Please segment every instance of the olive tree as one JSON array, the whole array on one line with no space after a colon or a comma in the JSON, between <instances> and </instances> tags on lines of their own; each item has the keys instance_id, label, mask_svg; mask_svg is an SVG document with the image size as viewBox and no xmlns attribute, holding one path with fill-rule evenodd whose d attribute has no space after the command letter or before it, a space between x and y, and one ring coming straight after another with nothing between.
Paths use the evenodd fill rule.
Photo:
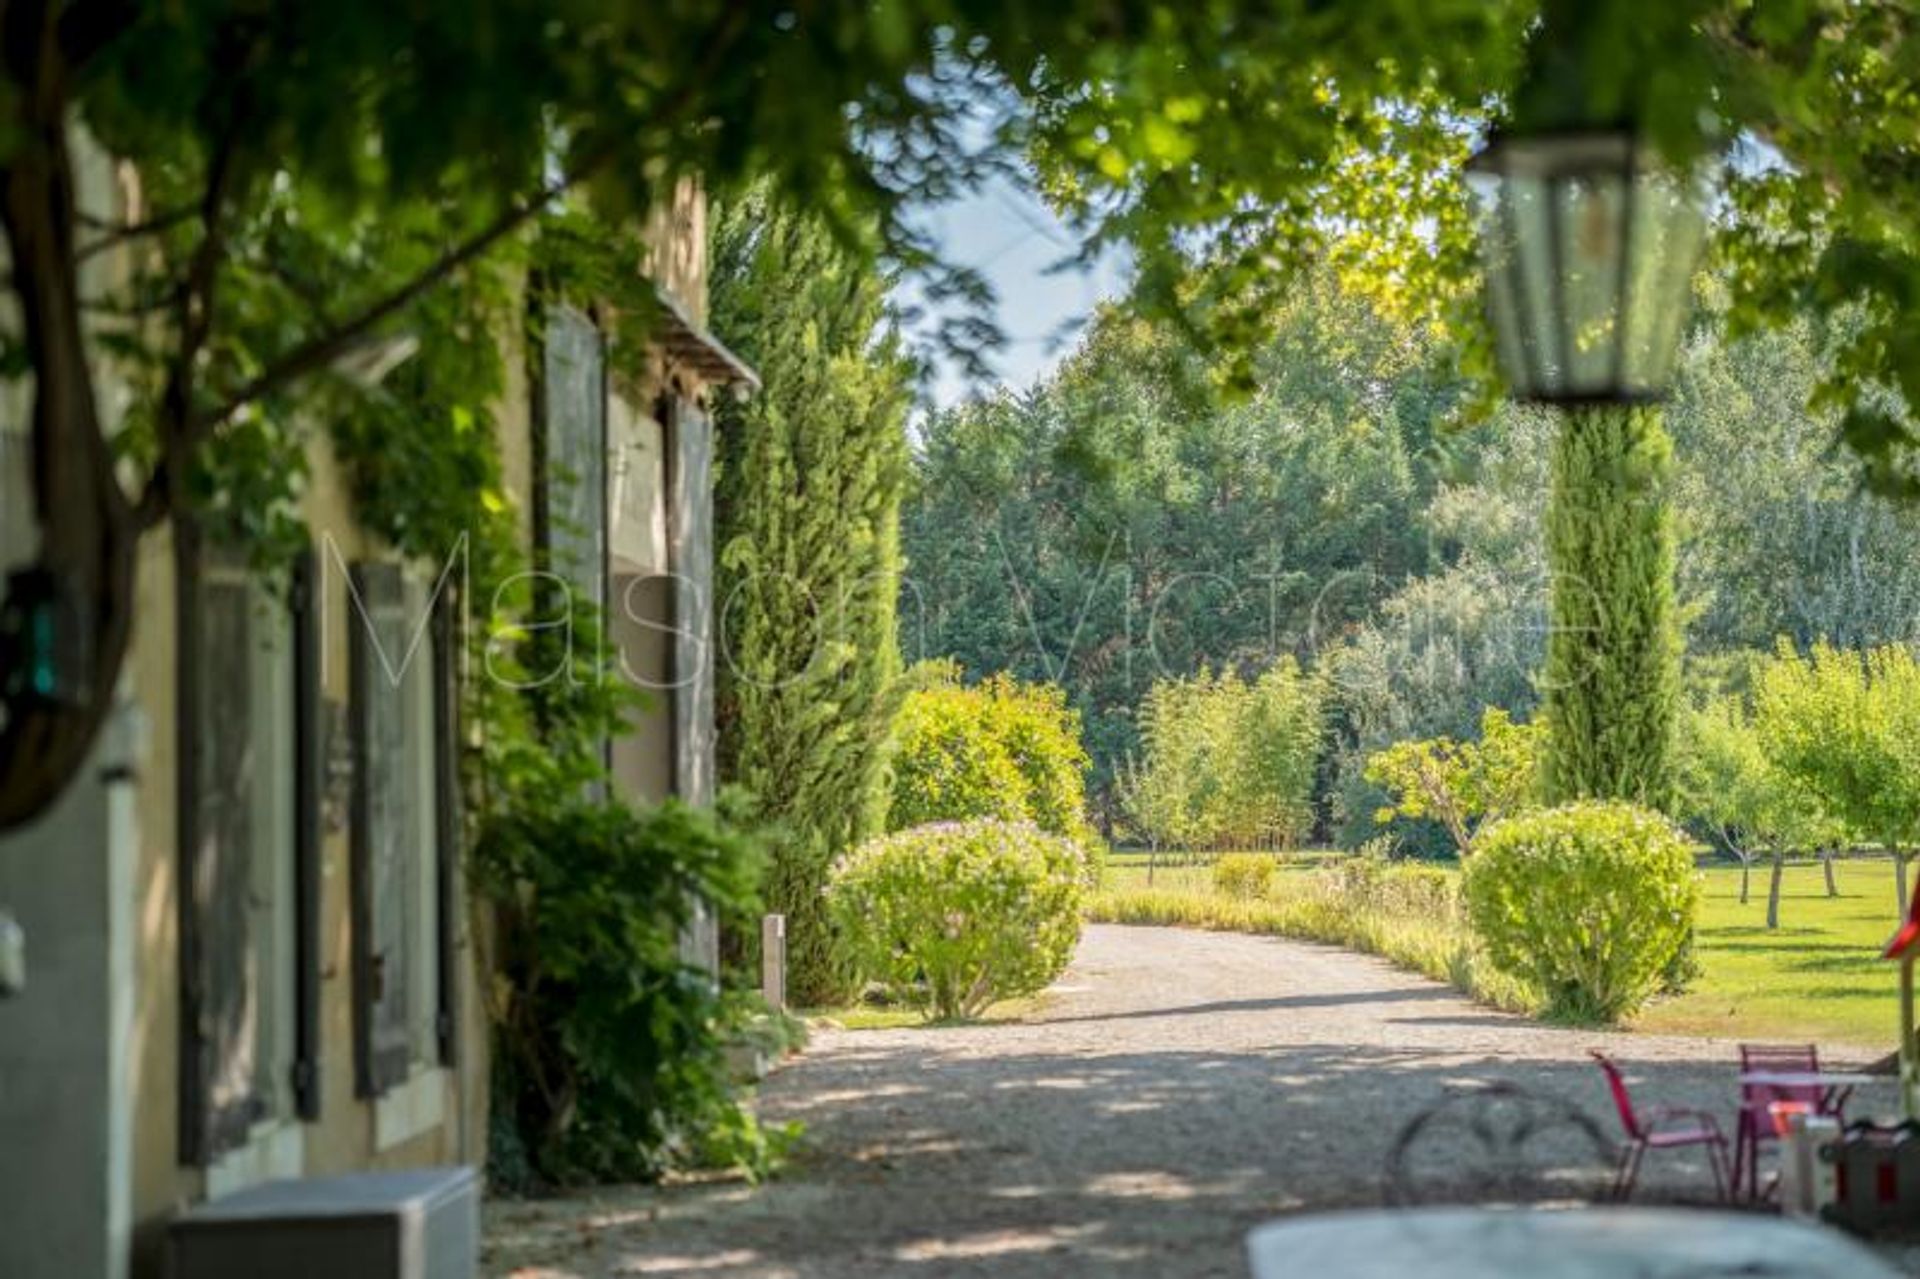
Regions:
<instances>
[{"instance_id":1,"label":"olive tree","mask_svg":"<svg viewBox=\"0 0 1920 1279\"><path fill-rule=\"evenodd\" d=\"M1817 796L1825 808L1848 827L1880 842L1893 860L1898 910L1905 911L1908 899L1907 868L1920 840L1920 751L1914 746L1920 731L1920 665L1903 645L1856 652L1816 643L1804 657L1785 644L1757 671L1754 694L1756 726L1769 762Z\"/></svg>"},{"instance_id":2,"label":"olive tree","mask_svg":"<svg viewBox=\"0 0 1920 1279\"><path fill-rule=\"evenodd\" d=\"M1762 851L1771 859L1766 927L1777 929L1785 855L1791 849L1820 851L1831 876L1830 847L1845 837L1844 829L1829 815L1823 802L1799 777L1779 767L1770 757L1744 699L1728 694L1689 708L1683 718L1679 775L1680 807L1685 814L1708 824L1741 864L1739 902L1748 903L1751 867Z\"/></svg>"}]
</instances>

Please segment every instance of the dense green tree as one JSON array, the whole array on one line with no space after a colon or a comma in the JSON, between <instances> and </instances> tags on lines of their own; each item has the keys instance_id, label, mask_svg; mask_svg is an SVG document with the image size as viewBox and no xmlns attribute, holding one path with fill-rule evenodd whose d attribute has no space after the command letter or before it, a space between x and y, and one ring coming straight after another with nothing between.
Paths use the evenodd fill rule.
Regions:
<instances>
[{"instance_id":1,"label":"dense green tree","mask_svg":"<svg viewBox=\"0 0 1920 1279\"><path fill-rule=\"evenodd\" d=\"M887 319L887 281L838 241L824 222L795 214L758 192L721 205L714 223L712 269L712 320L760 372L763 393L719 410L716 504L716 600L721 642L716 709L721 777L748 788L778 833L768 885L768 906L787 916L789 980L796 999L816 1004L840 992L846 979L822 897L831 860L882 831L888 799L885 764L901 671L896 631L900 579L899 508L907 477L905 420L914 371Z\"/></svg>"},{"instance_id":2,"label":"dense green tree","mask_svg":"<svg viewBox=\"0 0 1920 1279\"><path fill-rule=\"evenodd\" d=\"M1364 774L1367 757L1402 740L1439 738L1468 739L1479 733L1487 707L1503 708L1514 715L1532 715L1537 701L1535 679L1544 658L1549 582L1541 534L1554 420L1539 410L1508 407L1489 429L1451 439L1455 474L1438 487L1426 507L1412 516L1424 529L1429 565L1422 574L1388 586L1369 619L1346 635L1330 657L1336 695L1333 770L1327 781L1330 832L1345 847L1377 834L1376 811L1394 800ZM1442 832L1404 824L1397 833L1404 844L1427 851L1443 851Z\"/></svg>"},{"instance_id":3,"label":"dense green tree","mask_svg":"<svg viewBox=\"0 0 1920 1279\"><path fill-rule=\"evenodd\" d=\"M905 529L910 585L901 607L909 652L954 655L972 669L1003 669L1065 685L1086 720L1096 808L1111 821L1119 762L1139 748L1134 712L1154 680L1211 668L1263 669L1282 653L1304 657L1335 645L1371 614L1380 595L1426 567L1435 546L1418 513L1444 476L1461 473L1489 434L1445 438L1441 423L1462 393L1442 350L1322 277L1275 318L1271 346L1259 354L1262 389L1248 401L1216 396L1217 368L1173 331L1115 309L1103 312L1058 374L1022 396L1002 396L935 415L922 429Z\"/></svg>"},{"instance_id":4,"label":"dense green tree","mask_svg":"<svg viewBox=\"0 0 1920 1279\"><path fill-rule=\"evenodd\" d=\"M1374 812L1391 799L1363 775L1366 756L1405 739L1472 738L1486 705L1526 718L1538 712L1551 591L1544 534L1560 418L1513 405L1482 426L1447 427L1461 391L1421 349L1419 334L1336 291L1279 317L1253 399L1222 404L1210 394L1210 365L1141 317L1103 316L1059 374L1026 392L938 416L925 432L907 524L916 589L902 605L920 652L954 652L975 665L1059 677L1086 716L1098 804L1149 779L1121 762L1143 755L1140 701L1156 674L1178 679L1205 666L1259 663L1274 649L1319 655L1331 678L1330 750L1316 793L1333 836L1348 845L1375 833ZM1920 514L1858 489L1857 467L1830 448L1835 416L1804 407L1831 354L1810 324L1733 339L1710 307L1683 352L1676 397L1670 407L1678 604L1696 663L1745 666L1744 653L1784 632L1803 644L1830 632L1852 643L1892 641L1911 630L1909 601L1920 593ZM1325 424L1351 413L1395 423L1399 449L1358 450ZM1374 493L1350 508L1363 535L1345 539L1327 493ZM1444 848L1442 832L1406 828L1402 839ZM1278 574L1262 551L1277 544L1293 551ZM1297 433L1261 434L1265 421L1300 423Z\"/></svg>"},{"instance_id":5,"label":"dense green tree","mask_svg":"<svg viewBox=\"0 0 1920 1279\"><path fill-rule=\"evenodd\" d=\"M135 550L140 535L185 509L204 447L295 419L293 387L404 323L414 302L511 241L565 189L584 188L618 220L646 214L687 178L718 189L759 177L844 229L871 224L888 257L929 273L940 293L982 297L978 279L943 269L909 203L948 195L1045 137L1052 170L1110 188L1135 225L1204 226L1217 216L1211 184L1153 183L1122 199L1140 164L1210 149L1244 195L1275 198L1324 184L1310 160L1341 144L1341 123L1364 106L1422 86L1465 102L1497 83L1523 16L1518 8L1395 2L1407 25L1335 20L1296 0L1245 13L1152 3L1033 5L895 1L858 14L679 2L636 9L590 0L264 7L225 0L163 4L37 0L9 8L0 41L0 205L17 320L6 327L4 368L31 377L32 487L39 560L61 595L42 610L68 630L55 697L10 684L0 732L0 827L42 812L81 764L110 703L131 633ZM110 153L133 164L142 198L123 223L77 199L76 120ZM123 289L81 288L83 262L123 243L140 249ZM127 379L129 436L114 443L100 372L109 364ZM1298 111L1285 166L1272 165L1272 135L1242 121ZM971 350L987 339L976 317L947 334ZM1395 54L1410 48L1456 54L1433 68ZM1318 98L1339 79L1345 106ZM1313 66L1294 56L1309 33Z\"/></svg>"},{"instance_id":6,"label":"dense green tree","mask_svg":"<svg viewBox=\"0 0 1920 1279\"><path fill-rule=\"evenodd\" d=\"M1551 800L1619 799L1661 809L1672 796L1671 758L1680 697L1680 636L1674 589L1675 546L1671 508L1672 447L1656 408L1604 408L1567 413L1555 444L1546 540L1552 579L1551 623L1543 678L1544 714L1549 730L1545 783Z\"/></svg>"},{"instance_id":7,"label":"dense green tree","mask_svg":"<svg viewBox=\"0 0 1920 1279\"><path fill-rule=\"evenodd\" d=\"M1755 675L1755 724L1769 762L1813 793L1828 812L1851 829L1879 841L1894 860L1897 911L1905 911L1908 900L1907 867L1920 842L1920 690L1920 665L1909 648L1897 644L1860 652L1816 643L1804 657L1785 642Z\"/></svg>"},{"instance_id":8,"label":"dense green tree","mask_svg":"<svg viewBox=\"0 0 1920 1279\"><path fill-rule=\"evenodd\" d=\"M936 273L939 293L984 296L979 279L939 268L912 201L946 195L1023 153L1093 248L1124 240L1141 263L1141 303L1222 344L1222 377L1247 385L1268 320L1322 261L1387 308L1468 338L1472 247L1458 167L1491 104L1537 119L1639 118L1675 149L1710 115L1724 135L1765 139L1764 162L1735 167L1722 245L1742 323L1856 306L1865 318L1820 386L1874 484L1910 489L1917 251L1905 235L1920 197L1907 114L1916 34L1905 2L1752 4L1707 0L1167 4L1154 0L1045 4L891 0L859 15L677 2L638 11L588 0L272 8L214 0L163 5L41 0L12 7L0 41L0 209L18 312L5 366L32 376L33 487L42 561L91 670L74 672L61 699L12 695L0 736L0 824L15 825L44 808L83 759L109 701L130 632L135 541L177 510L202 447L253 416L280 417L293 385L402 319L412 304L542 214L558 186L589 186L605 209L643 213L682 179L772 178L802 206L852 228L870 219L890 257ZM111 227L75 198L74 120L137 168L149 206ZM80 288L80 265L103 247L138 239L148 265L125 297L99 297ZM129 398L145 449L109 447L98 360L142 373ZM976 315L943 330L973 351L993 337ZM269 228L326 251L289 256ZM139 317L104 335L95 319Z\"/></svg>"},{"instance_id":9,"label":"dense green tree","mask_svg":"<svg viewBox=\"0 0 1920 1279\"><path fill-rule=\"evenodd\" d=\"M1834 348L1848 336L1849 316L1823 326L1804 320L1730 342L1717 325L1704 328L1687 347L1667 417L1678 457L1674 502L1681 525L1680 590L1687 607L1690 648L1767 650L1783 634L1803 647L1823 638L1841 647L1865 647L1911 639L1920 610L1920 508L1860 490L1859 466L1833 449L1841 414L1836 410L1808 410L1808 401L1831 371Z\"/></svg>"}]
</instances>

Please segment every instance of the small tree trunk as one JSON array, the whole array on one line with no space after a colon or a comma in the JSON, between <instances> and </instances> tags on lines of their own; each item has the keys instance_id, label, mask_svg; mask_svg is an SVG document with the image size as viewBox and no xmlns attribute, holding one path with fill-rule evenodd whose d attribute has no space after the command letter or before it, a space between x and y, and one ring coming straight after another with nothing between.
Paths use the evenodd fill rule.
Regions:
<instances>
[{"instance_id":1,"label":"small tree trunk","mask_svg":"<svg viewBox=\"0 0 1920 1279\"><path fill-rule=\"evenodd\" d=\"M1896 881L1897 905L1897 915L1904 916L1908 908L1907 875L1906 859L1901 849L1894 845L1888 845L1893 858Z\"/></svg>"},{"instance_id":2,"label":"small tree trunk","mask_svg":"<svg viewBox=\"0 0 1920 1279\"><path fill-rule=\"evenodd\" d=\"M1820 856L1823 867L1826 891L1827 897L1832 898L1839 896L1835 872L1835 850L1829 848L1821 850Z\"/></svg>"},{"instance_id":3,"label":"small tree trunk","mask_svg":"<svg viewBox=\"0 0 1920 1279\"><path fill-rule=\"evenodd\" d=\"M1150 840L1149 850L1148 877L1148 887L1152 887L1154 881L1155 867L1157 859L1157 840Z\"/></svg>"},{"instance_id":4,"label":"small tree trunk","mask_svg":"<svg viewBox=\"0 0 1920 1279\"><path fill-rule=\"evenodd\" d=\"M1779 927L1779 912L1784 866L1784 851L1776 847L1772 853L1772 863L1770 879L1766 926L1770 931Z\"/></svg>"},{"instance_id":5,"label":"small tree trunk","mask_svg":"<svg viewBox=\"0 0 1920 1279\"><path fill-rule=\"evenodd\" d=\"M1750 875L1752 860L1749 854L1735 850L1740 860L1741 872L1739 895L1739 904L1744 905L1748 904L1750 895Z\"/></svg>"}]
</instances>

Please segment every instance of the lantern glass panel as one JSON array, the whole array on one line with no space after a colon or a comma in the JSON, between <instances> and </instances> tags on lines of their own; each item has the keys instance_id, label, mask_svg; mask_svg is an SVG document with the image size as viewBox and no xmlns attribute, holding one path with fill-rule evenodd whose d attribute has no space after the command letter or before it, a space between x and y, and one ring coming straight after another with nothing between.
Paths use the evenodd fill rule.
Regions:
<instances>
[{"instance_id":1,"label":"lantern glass panel","mask_svg":"<svg viewBox=\"0 0 1920 1279\"><path fill-rule=\"evenodd\" d=\"M1627 174L1621 169L1603 169L1566 176L1556 182L1554 192L1561 300L1558 316L1567 363L1564 391L1575 396L1605 395L1616 381L1619 316L1627 257Z\"/></svg>"},{"instance_id":2,"label":"lantern glass panel","mask_svg":"<svg viewBox=\"0 0 1920 1279\"><path fill-rule=\"evenodd\" d=\"M1705 233L1704 198L1696 180L1662 171L1646 171L1638 175L1631 228L1630 299L1625 329L1622 387L1632 395L1651 395L1663 390L1670 381L1691 296L1692 273Z\"/></svg>"},{"instance_id":3,"label":"lantern glass panel","mask_svg":"<svg viewBox=\"0 0 1920 1279\"><path fill-rule=\"evenodd\" d=\"M1531 331L1520 308L1519 282L1514 247L1509 239L1502 237L1497 244L1489 243L1486 247L1487 301L1499 365L1510 381L1517 384L1522 376L1530 378L1532 374L1519 372L1535 366Z\"/></svg>"},{"instance_id":4,"label":"lantern glass panel","mask_svg":"<svg viewBox=\"0 0 1920 1279\"><path fill-rule=\"evenodd\" d=\"M1666 168L1626 131L1599 129L1497 138L1469 167L1481 211L1481 235L1489 308L1500 363L1515 394L1523 398L1553 401L1647 399L1665 393L1689 303L1691 271L1704 237L1708 184L1705 169L1684 173Z\"/></svg>"},{"instance_id":5,"label":"lantern glass panel","mask_svg":"<svg viewBox=\"0 0 1920 1279\"><path fill-rule=\"evenodd\" d=\"M1520 317L1519 341L1527 353L1529 367L1516 384L1530 385L1535 394L1554 395L1562 392L1565 380L1563 330L1556 320L1559 313L1551 224L1552 203L1548 181L1537 175L1510 173L1504 177L1501 204L1513 242Z\"/></svg>"},{"instance_id":6,"label":"lantern glass panel","mask_svg":"<svg viewBox=\"0 0 1920 1279\"><path fill-rule=\"evenodd\" d=\"M1510 382L1517 384L1523 379L1530 379L1533 360L1526 317L1514 222L1506 213L1508 194L1505 175L1470 166L1467 175L1469 188L1477 207L1480 255L1486 280L1486 296L1499 366Z\"/></svg>"}]
</instances>

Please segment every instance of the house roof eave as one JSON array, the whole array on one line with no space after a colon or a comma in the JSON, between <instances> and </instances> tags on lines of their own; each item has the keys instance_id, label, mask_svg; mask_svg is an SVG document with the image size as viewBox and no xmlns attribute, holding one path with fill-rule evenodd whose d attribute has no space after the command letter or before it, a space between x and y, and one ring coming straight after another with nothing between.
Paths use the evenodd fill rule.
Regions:
<instances>
[{"instance_id":1,"label":"house roof eave","mask_svg":"<svg viewBox=\"0 0 1920 1279\"><path fill-rule=\"evenodd\" d=\"M706 380L725 386L742 387L749 393L757 393L763 387L759 375L749 364L704 328L695 323L673 295L655 287L661 311L659 328L654 339L672 359L691 368Z\"/></svg>"}]
</instances>

